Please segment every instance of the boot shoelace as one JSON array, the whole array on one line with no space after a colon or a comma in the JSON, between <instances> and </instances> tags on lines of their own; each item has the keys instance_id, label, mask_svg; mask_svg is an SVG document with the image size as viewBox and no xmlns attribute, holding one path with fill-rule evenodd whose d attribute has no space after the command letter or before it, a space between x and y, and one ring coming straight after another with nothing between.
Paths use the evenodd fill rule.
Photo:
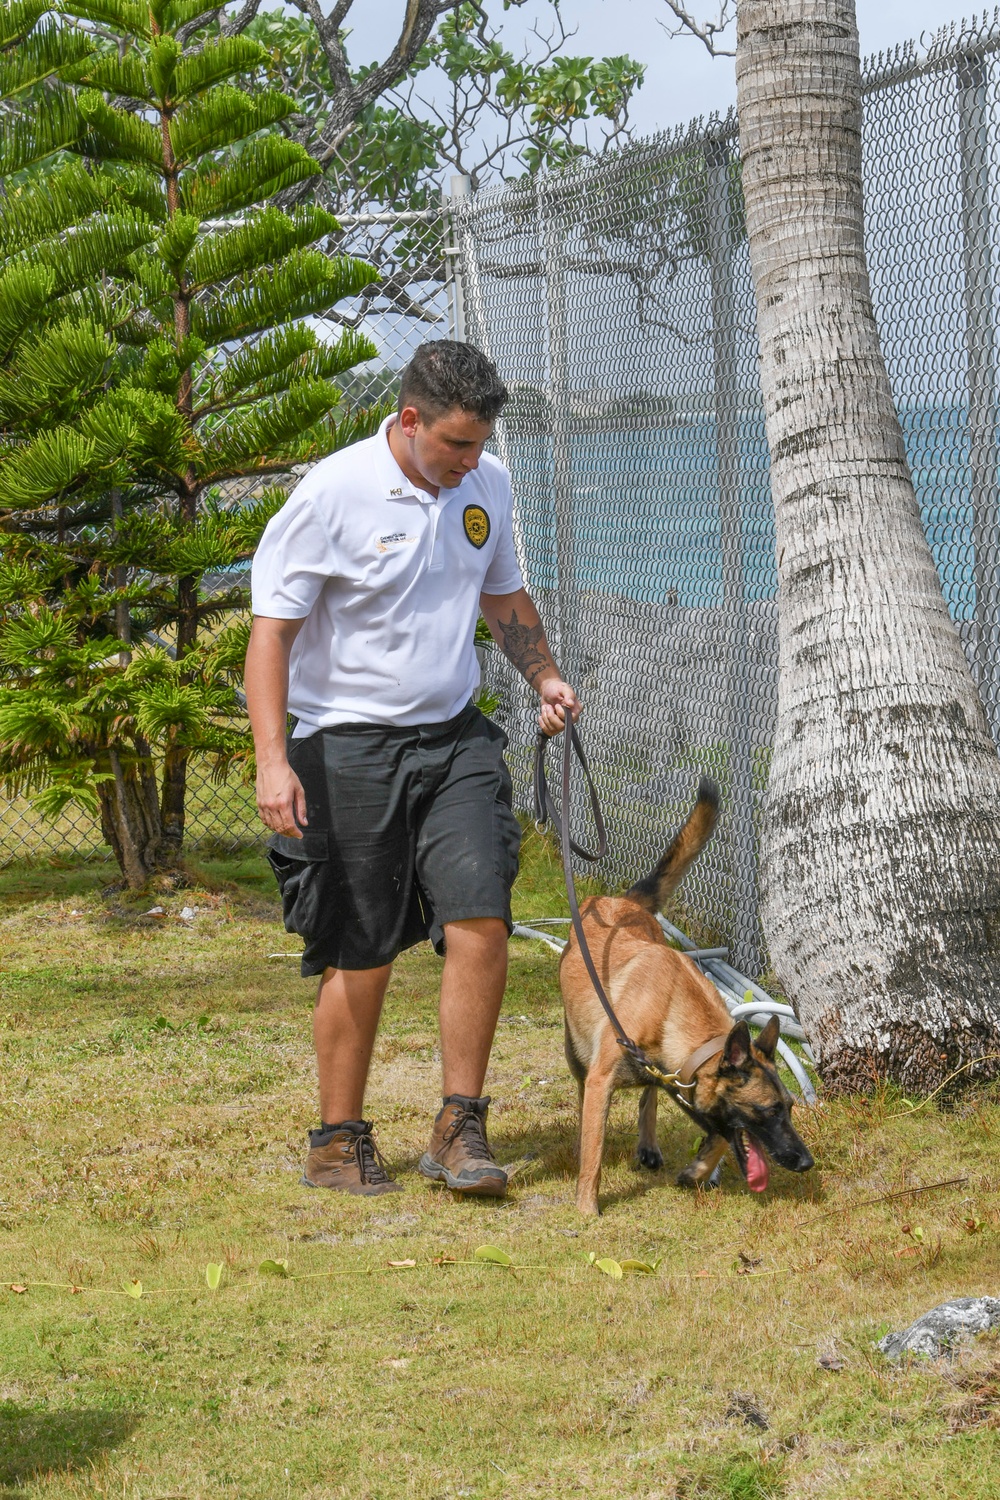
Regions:
<instances>
[{"instance_id":1,"label":"boot shoelace","mask_svg":"<svg viewBox=\"0 0 1000 1500\"><path fill-rule=\"evenodd\" d=\"M447 1129L444 1135L442 1144L445 1148L460 1135L471 1159L490 1162L494 1160L486 1139L484 1118L474 1109L465 1107Z\"/></svg>"},{"instance_id":2,"label":"boot shoelace","mask_svg":"<svg viewBox=\"0 0 1000 1500\"><path fill-rule=\"evenodd\" d=\"M362 1184L375 1185L394 1180L389 1173L379 1150L370 1133L355 1136L355 1155Z\"/></svg>"}]
</instances>

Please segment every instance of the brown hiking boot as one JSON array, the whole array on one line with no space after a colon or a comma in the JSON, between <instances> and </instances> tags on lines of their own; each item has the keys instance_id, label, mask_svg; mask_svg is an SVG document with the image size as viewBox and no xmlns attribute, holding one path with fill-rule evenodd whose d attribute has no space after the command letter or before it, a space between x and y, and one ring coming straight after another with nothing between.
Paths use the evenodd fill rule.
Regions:
<instances>
[{"instance_id":1,"label":"brown hiking boot","mask_svg":"<svg viewBox=\"0 0 1000 1500\"><path fill-rule=\"evenodd\" d=\"M308 1186L344 1191L354 1195L370 1196L402 1191L402 1187L390 1177L371 1134L372 1122L348 1120L332 1129L310 1130L310 1145L302 1180Z\"/></svg>"},{"instance_id":2,"label":"brown hiking boot","mask_svg":"<svg viewBox=\"0 0 1000 1500\"><path fill-rule=\"evenodd\" d=\"M476 1099L453 1095L444 1100L444 1106L436 1117L429 1146L419 1162L418 1169L426 1177L443 1182L452 1189L470 1195L504 1197L507 1187L507 1174L495 1161L486 1137L486 1117L490 1099L486 1097Z\"/></svg>"}]
</instances>

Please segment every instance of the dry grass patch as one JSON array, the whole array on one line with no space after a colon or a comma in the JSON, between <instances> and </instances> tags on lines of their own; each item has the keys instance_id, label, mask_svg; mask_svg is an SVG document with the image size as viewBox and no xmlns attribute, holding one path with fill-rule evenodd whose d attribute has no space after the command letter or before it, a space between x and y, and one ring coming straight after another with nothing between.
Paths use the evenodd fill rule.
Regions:
<instances>
[{"instance_id":1,"label":"dry grass patch","mask_svg":"<svg viewBox=\"0 0 1000 1500\"><path fill-rule=\"evenodd\" d=\"M670 1185L696 1144L691 1126L668 1107L660 1119L666 1171L653 1175L633 1169L635 1098L616 1096L609 1135L601 1221L582 1222L573 1210L575 1089L564 1064L555 956L538 944L512 944L512 977L491 1068L491 1130L499 1158L517 1168L506 1203L459 1203L415 1174L437 1100L436 957L425 947L401 960L387 1004L368 1106L406 1192L392 1199L341 1201L306 1190L298 1180L315 1098L309 1032L312 985L300 980L276 904L263 863L207 866L203 886L140 900L101 897L106 868L28 868L2 872L4 969L0 981L0 1287L0 1324L0 1498L122 1496L129 1500L316 1500L455 1496L816 1497L894 1500L902 1493L982 1500L995 1495L1000 1442L992 1413L997 1375L990 1363L890 1367L871 1343L946 1297L998 1291L1000 1179L995 1163L1000 1110L994 1093L909 1115L897 1096L835 1102L799 1122L819 1167L803 1179L776 1170L767 1196L751 1196L730 1170L717 1193L685 1196ZM553 851L532 834L516 902L523 918L566 911ZM655 1274L610 1279L589 1263L589 1256L659 1262ZM863 1200L961 1176L961 1187L859 1207ZM480 1245L502 1248L520 1270L474 1261ZM260 1274L262 1260L288 1261L288 1279ZM222 1266L218 1291L205 1284L207 1264Z\"/></svg>"}]
</instances>

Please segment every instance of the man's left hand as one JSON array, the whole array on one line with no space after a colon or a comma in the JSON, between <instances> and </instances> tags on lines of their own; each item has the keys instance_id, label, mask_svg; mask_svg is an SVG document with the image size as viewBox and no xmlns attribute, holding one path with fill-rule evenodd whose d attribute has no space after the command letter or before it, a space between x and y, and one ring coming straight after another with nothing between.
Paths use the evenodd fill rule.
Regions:
<instances>
[{"instance_id":1,"label":"man's left hand","mask_svg":"<svg viewBox=\"0 0 1000 1500\"><path fill-rule=\"evenodd\" d=\"M569 684L556 678L549 678L540 687L541 706L538 722L540 730L547 736L551 737L561 732L565 726L567 710L575 723L583 709L574 690Z\"/></svg>"}]
</instances>

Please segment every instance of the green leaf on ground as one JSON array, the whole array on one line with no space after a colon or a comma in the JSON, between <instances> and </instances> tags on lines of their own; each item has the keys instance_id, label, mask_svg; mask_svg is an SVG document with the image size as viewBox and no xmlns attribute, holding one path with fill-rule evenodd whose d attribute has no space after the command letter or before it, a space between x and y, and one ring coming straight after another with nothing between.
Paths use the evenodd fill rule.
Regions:
<instances>
[{"instance_id":1,"label":"green leaf on ground","mask_svg":"<svg viewBox=\"0 0 1000 1500\"><path fill-rule=\"evenodd\" d=\"M512 1259L506 1252L491 1246L479 1246L474 1252L474 1260L497 1264L503 1266L509 1266L513 1264Z\"/></svg>"},{"instance_id":2,"label":"green leaf on ground","mask_svg":"<svg viewBox=\"0 0 1000 1500\"><path fill-rule=\"evenodd\" d=\"M208 1263L205 1270L205 1278L207 1286L213 1291L217 1290L220 1284L223 1266L219 1263Z\"/></svg>"},{"instance_id":3,"label":"green leaf on ground","mask_svg":"<svg viewBox=\"0 0 1000 1500\"><path fill-rule=\"evenodd\" d=\"M287 1259L265 1259L259 1265L258 1269L261 1274L285 1278L289 1277L288 1263Z\"/></svg>"},{"instance_id":4,"label":"green leaf on ground","mask_svg":"<svg viewBox=\"0 0 1000 1500\"><path fill-rule=\"evenodd\" d=\"M616 1280L622 1279L623 1272L623 1268L621 1264L612 1258L594 1259L594 1266L605 1274Z\"/></svg>"},{"instance_id":5,"label":"green leaf on ground","mask_svg":"<svg viewBox=\"0 0 1000 1500\"><path fill-rule=\"evenodd\" d=\"M127 1295L137 1300L141 1299L143 1292L142 1282L136 1278L123 1283L122 1288Z\"/></svg>"},{"instance_id":6,"label":"green leaf on ground","mask_svg":"<svg viewBox=\"0 0 1000 1500\"><path fill-rule=\"evenodd\" d=\"M651 1262L647 1262L636 1259L624 1259L620 1264L622 1272L649 1274L654 1274L660 1262L659 1258Z\"/></svg>"}]
</instances>

